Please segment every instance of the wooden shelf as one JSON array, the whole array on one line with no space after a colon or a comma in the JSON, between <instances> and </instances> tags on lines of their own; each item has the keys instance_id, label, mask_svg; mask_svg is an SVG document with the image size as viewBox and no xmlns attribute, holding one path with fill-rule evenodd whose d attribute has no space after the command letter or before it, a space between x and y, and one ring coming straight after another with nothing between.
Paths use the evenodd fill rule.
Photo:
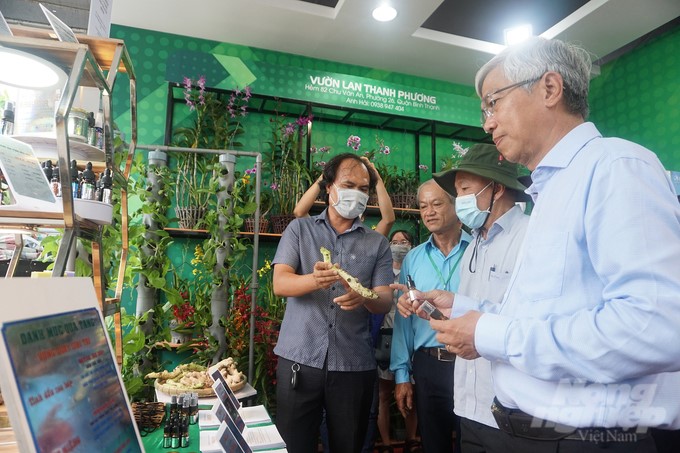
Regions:
<instances>
[{"instance_id":1,"label":"wooden shelf","mask_svg":"<svg viewBox=\"0 0 680 453\"><path fill-rule=\"evenodd\" d=\"M419 216L421 212L417 209L407 208L393 208L396 216ZM365 212L369 215L380 215L380 210L379 206L373 205L368 205ZM320 212L327 207L323 201L315 201L312 208L314 212Z\"/></svg>"},{"instance_id":2,"label":"wooden shelf","mask_svg":"<svg viewBox=\"0 0 680 453\"><path fill-rule=\"evenodd\" d=\"M120 46L124 45L124 41L110 38L104 38L80 34L76 34L79 43L88 46L91 52L95 57L100 67L104 70L110 70L117 51ZM58 40L53 30L17 25L11 25L10 28L15 38L37 39L44 40L54 40L60 47L67 43L63 43ZM118 70L122 72L126 71L124 64L120 61Z\"/></svg>"},{"instance_id":3,"label":"wooden shelf","mask_svg":"<svg viewBox=\"0 0 680 453\"><path fill-rule=\"evenodd\" d=\"M170 227L167 227L163 229L172 237L178 238L199 239L204 239L209 237L210 235L208 231L203 229L186 229ZM259 233L260 239L271 240L278 240L281 236L281 234L271 233ZM246 237L250 236L250 237L254 236L254 232L240 232L239 235Z\"/></svg>"}]
</instances>

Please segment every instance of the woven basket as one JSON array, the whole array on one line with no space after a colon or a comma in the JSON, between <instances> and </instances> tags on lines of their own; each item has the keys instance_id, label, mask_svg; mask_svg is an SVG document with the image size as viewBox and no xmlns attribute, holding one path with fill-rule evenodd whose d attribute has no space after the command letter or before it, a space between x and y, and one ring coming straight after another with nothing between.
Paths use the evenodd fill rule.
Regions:
<instances>
[{"instance_id":1,"label":"woven basket","mask_svg":"<svg viewBox=\"0 0 680 453\"><path fill-rule=\"evenodd\" d=\"M206 209L202 207L176 207L175 212L178 219L178 223L180 228L185 229L194 229L198 224L204 217L206 213Z\"/></svg>"},{"instance_id":2,"label":"woven basket","mask_svg":"<svg viewBox=\"0 0 680 453\"><path fill-rule=\"evenodd\" d=\"M273 233L280 234L284 231L290 222L295 219L295 216L291 214L287 214L283 215L271 215L272 231Z\"/></svg>"},{"instance_id":3,"label":"woven basket","mask_svg":"<svg viewBox=\"0 0 680 453\"><path fill-rule=\"evenodd\" d=\"M135 420L140 429L149 430L153 430L159 427L161 424L165 415L165 404L161 402L134 402L132 405L132 409Z\"/></svg>"},{"instance_id":4,"label":"woven basket","mask_svg":"<svg viewBox=\"0 0 680 453\"><path fill-rule=\"evenodd\" d=\"M255 220L251 217L245 219L244 226L244 232L254 232ZM264 233L267 232L269 225L269 220L261 217L259 223L260 233Z\"/></svg>"},{"instance_id":5,"label":"woven basket","mask_svg":"<svg viewBox=\"0 0 680 453\"><path fill-rule=\"evenodd\" d=\"M394 208L399 208L404 209L411 208L415 208L416 206L417 197L416 194L407 193L405 194L391 194L390 196Z\"/></svg>"}]
</instances>

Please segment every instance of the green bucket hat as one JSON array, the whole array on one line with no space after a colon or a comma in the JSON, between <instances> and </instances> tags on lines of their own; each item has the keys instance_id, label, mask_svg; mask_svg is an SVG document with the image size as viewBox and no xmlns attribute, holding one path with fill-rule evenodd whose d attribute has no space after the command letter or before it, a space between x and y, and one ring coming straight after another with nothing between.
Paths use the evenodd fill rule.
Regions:
<instances>
[{"instance_id":1,"label":"green bucket hat","mask_svg":"<svg viewBox=\"0 0 680 453\"><path fill-rule=\"evenodd\" d=\"M518 180L519 174L519 166L504 159L494 145L486 144L474 144L452 169L445 171L433 174L433 179L445 190L451 195L456 196L454 183L457 171L462 171L486 178L490 179L516 191L518 200L526 198L524 191L527 188Z\"/></svg>"}]
</instances>

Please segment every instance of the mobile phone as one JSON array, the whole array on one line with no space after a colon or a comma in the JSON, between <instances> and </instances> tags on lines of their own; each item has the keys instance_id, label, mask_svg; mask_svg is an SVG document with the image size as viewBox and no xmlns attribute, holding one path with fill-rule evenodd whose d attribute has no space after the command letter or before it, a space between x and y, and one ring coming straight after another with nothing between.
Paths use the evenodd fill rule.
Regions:
<instances>
[{"instance_id":1,"label":"mobile phone","mask_svg":"<svg viewBox=\"0 0 680 453\"><path fill-rule=\"evenodd\" d=\"M439 310L428 301L422 301L421 308L424 312L428 314L432 318L438 320L445 320L449 319ZM409 292L409 297L412 302L416 300L415 293L412 291L416 289L415 283L410 275L407 275L407 284Z\"/></svg>"}]
</instances>

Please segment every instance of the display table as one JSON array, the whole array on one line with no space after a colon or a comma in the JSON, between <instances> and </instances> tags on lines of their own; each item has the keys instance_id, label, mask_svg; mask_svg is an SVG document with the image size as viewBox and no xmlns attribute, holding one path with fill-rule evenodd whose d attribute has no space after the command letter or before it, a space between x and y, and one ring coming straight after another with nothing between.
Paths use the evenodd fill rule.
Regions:
<instances>
[{"instance_id":1,"label":"display table","mask_svg":"<svg viewBox=\"0 0 680 453\"><path fill-rule=\"evenodd\" d=\"M250 403L257 394L257 390L248 383L246 383L244 387L238 391L233 392L237 399L246 403ZM170 403L172 399L172 396L155 388L156 398L157 402ZM218 401L217 396L211 397L203 397L198 399L199 406L206 406L209 408Z\"/></svg>"},{"instance_id":2,"label":"display table","mask_svg":"<svg viewBox=\"0 0 680 453\"><path fill-rule=\"evenodd\" d=\"M200 430L198 424L189 425L189 446L182 448L181 447L168 449L163 447L164 435L164 422L160 427L149 433L142 432L142 440L144 448L147 453L183 452L190 453L200 453ZM275 453L283 453L288 451L284 448L277 448L279 449L259 450L260 451ZM210 410L212 406L199 405L199 410ZM1 448L0 452L4 452Z\"/></svg>"}]
</instances>

